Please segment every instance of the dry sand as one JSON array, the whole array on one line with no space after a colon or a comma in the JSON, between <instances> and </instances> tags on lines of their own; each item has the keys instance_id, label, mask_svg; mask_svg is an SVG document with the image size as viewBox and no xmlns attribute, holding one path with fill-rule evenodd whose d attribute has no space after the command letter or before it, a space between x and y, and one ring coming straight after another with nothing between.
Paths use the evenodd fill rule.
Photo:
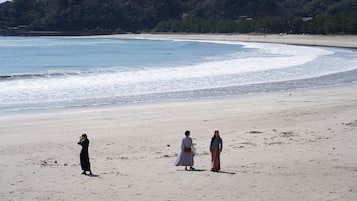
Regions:
<instances>
[{"instance_id":1,"label":"dry sand","mask_svg":"<svg viewBox=\"0 0 357 201\"><path fill-rule=\"evenodd\" d=\"M257 35L249 34L118 34L120 35L100 36L92 36L95 37L102 37L109 38L107 37L122 38L140 38L163 39L173 39L206 40L229 41L255 42L274 43L297 45L325 46L332 47L357 48L357 35L327 35L329 36L321 35L307 35L285 34L281 35L277 34L264 34Z\"/></svg>"},{"instance_id":2,"label":"dry sand","mask_svg":"<svg viewBox=\"0 0 357 201\"><path fill-rule=\"evenodd\" d=\"M299 201L303 200L320 201L332 200L347 201L357 200L357 84L350 84L326 88L286 91L199 101L177 102L74 109L63 111L40 113L0 115L0 200L9 201L56 200L111 201L124 200L133 201L140 200L144 201L231 200L264 200ZM173 164L179 151L180 142L186 129L190 130L197 149L194 166L200 171L183 171L183 167L175 167ZM210 173L210 158L208 150L210 139L216 129L220 130L224 143L224 149L221 156L222 173ZM78 137L84 132L88 134L90 141L89 150L94 177L80 175Z\"/></svg>"}]
</instances>

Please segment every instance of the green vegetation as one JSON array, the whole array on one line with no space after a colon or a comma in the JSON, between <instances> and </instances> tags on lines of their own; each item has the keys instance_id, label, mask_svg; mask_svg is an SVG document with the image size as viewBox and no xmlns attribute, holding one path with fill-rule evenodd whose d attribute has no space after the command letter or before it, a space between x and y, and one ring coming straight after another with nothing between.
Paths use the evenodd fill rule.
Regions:
<instances>
[{"instance_id":1,"label":"green vegetation","mask_svg":"<svg viewBox=\"0 0 357 201\"><path fill-rule=\"evenodd\" d=\"M82 34L96 34L146 31L151 32L181 32L204 33L293 33L330 34L357 34L357 0L225 0L108 0L13 0L0 4L0 34L15 32L33 31L62 32L74 32Z\"/></svg>"},{"instance_id":2,"label":"green vegetation","mask_svg":"<svg viewBox=\"0 0 357 201\"><path fill-rule=\"evenodd\" d=\"M344 12L332 16L316 17L306 22L300 17L295 17L273 16L259 18L255 20L244 21L226 20L217 20L197 18L192 18L181 20L175 20L161 22L152 30L158 32L169 32L214 33L249 33L253 32L260 33L285 33L298 34L302 33L315 34L357 34L357 12Z\"/></svg>"}]
</instances>

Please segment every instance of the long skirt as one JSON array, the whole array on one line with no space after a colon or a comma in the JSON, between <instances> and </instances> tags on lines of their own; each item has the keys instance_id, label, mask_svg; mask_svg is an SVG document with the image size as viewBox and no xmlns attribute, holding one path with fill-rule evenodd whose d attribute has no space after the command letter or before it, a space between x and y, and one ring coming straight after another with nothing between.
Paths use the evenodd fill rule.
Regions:
<instances>
[{"instance_id":1,"label":"long skirt","mask_svg":"<svg viewBox=\"0 0 357 201\"><path fill-rule=\"evenodd\" d=\"M175 163L175 166L193 166L194 162L193 158L194 156L193 152L191 151L192 152L187 152L181 151L181 152Z\"/></svg>"},{"instance_id":2,"label":"long skirt","mask_svg":"<svg viewBox=\"0 0 357 201\"><path fill-rule=\"evenodd\" d=\"M81 167L83 171L90 171L90 166L89 157L88 153L84 152L85 153L81 153L80 156L80 161Z\"/></svg>"},{"instance_id":3,"label":"long skirt","mask_svg":"<svg viewBox=\"0 0 357 201\"><path fill-rule=\"evenodd\" d=\"M211 166L212 170L216 170L216 171L220 170L220 150L218 148L214 148L213 150L212 148L211 155Z\"/></svg>"}]
</instances>

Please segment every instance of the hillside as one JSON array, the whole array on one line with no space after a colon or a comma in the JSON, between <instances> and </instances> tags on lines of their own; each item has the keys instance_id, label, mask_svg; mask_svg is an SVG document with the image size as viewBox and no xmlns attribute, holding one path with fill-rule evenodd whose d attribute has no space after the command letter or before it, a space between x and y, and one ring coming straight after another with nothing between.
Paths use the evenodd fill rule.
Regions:
<instances>
[{"instance_id":1,"label":"hillside","mask_svg":"<svg viewBox=\"0 0 357 201\"><path fill-rule=\"evenodd\" d=\"M147 31L174 32L204 32L225 33L238 32L242 33L253 32L276 33L284 32L293 33L348 34L357 34L357 0L165 0L159 1L153 0L48 0L14 0L0 4L0 25L1 33L32 31L60 31L75 32L86 34Z\"/></svg>"}]
</instances>

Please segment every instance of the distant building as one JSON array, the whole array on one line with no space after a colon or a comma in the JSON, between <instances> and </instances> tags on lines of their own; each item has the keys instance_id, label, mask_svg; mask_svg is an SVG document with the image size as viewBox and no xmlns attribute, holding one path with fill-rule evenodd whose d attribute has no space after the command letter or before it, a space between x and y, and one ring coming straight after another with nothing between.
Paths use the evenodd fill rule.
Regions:
<instances>
[{"instance_id":1,"label":"distant building","mask_svg":"<svg viewBox=\"0 0 357 201\"><path fill-rule=\"evenodd\" d=\"M311 21L313 18L314 17L302 17L302 21L305 22Z\"/></svg>"},{"instance_id":2,"label":"distant building","mask_svg":"<svg viewBox=\"0 0 357 201\"><path fill-rule=\"evenodd\" d=\"M16 25L18 26L11 27L7 27L7 30L18 31L28 31L29 27L28 25Z\"/></svg>"},{"instance_id":3,"label":"distant building","mask_svg":"<svg viewBox=\"0 0 357 201\"><path fill-rule=\"evenodd\" d=\"M188 18L192 17L192 15L188 13L183 13L181 19L184 20Z\"/></svg>"},{"instance_id":4,"label":"distant building","mask_svg":"<svg viewBox=\"0 0 357 201\"><path fill-rule=\"evenodd\" d=\"M249 16L239 16L239 19L237 20L242 21L249 21L253 20L253 18Z\"/></svg>"}]
</instances>

